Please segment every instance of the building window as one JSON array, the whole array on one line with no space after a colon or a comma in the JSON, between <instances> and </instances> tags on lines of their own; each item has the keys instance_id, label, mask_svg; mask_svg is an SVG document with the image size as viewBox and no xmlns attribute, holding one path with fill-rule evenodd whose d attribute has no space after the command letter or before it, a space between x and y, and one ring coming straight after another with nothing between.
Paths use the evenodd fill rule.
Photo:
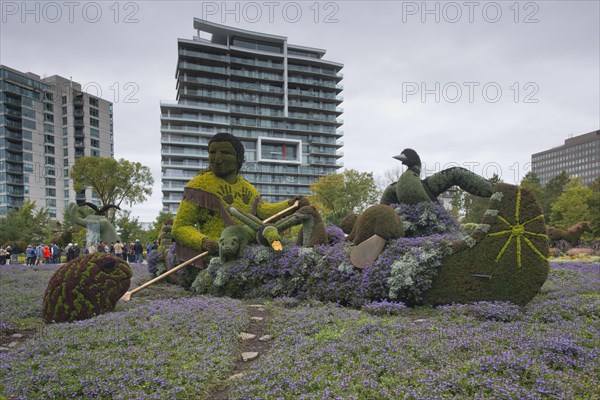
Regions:
<instances>
[{"instance_id":1,"label":"building window","mask_svg":"<svg viewBox=\"0 0 600 400\"><path fill-rule=\"evenodd\" d=\"M99 130L94 128L90 128L90 136L98 138L100 137L100 132Z\"/></svg>"},{"instance_id":2,"label":"building window","mask_svg":"<svg viewBox=\"0 0 600 400\"><path fill-rule=\"evenodd\" d=\"M45 143L50 143L54 144L54 137L55 136L46 134L44 137Z\"/></svg>"},{"instance_id":3,"label":"building window","mask_svg":"<svg viewBox=\"0 0 600 400\"><path fill-rule=\"evenodd\" d=\"M49 122L54 122L54 118L53 114L45 113L44 114L44 121Z\"/></svg>"},{"instance_id":4,"label":"building window","mask_svg":"<svg viewBox=\"0 0 600 400\"><path fill-rule=\"evenodd\" d=\"M94 118L91 118L90 116L90 125L94 127L99 127L99 120Z\"/></svg>"},{"instance_id":5,"label":"building window","mask_svg":"<svg viewBox=\"0 0 600 400\"><path fill-rule=\"evenodd\" d=\"M53 167L46 167L45 170L46 175L55 176L56 172L55 168Z\"/></svg>"},{"instance_id":6,"label":"building window","mask_svg":"<svg viewBox=\"0 0 600 400\"><path fill-rule=\"evenodd\" d=\"M98 107L99 107L99 103L98 99L90 96L89 98L89 102L91 106Z\"/></svg>"},{"instance_id":7,"label":"building window","mask_svg":"<svg viewBox=\"0 0 600 400\"><path fill-rule=\"evenodd\" d=\"M63 105L67 103L67 96L62 96L62 99L61 100Z\"/></svg>"},{"instance_id":8,"label":"building window","mask_svg":"<svg viewBox=\"0 0 600 400\"><path fill-rule=\"evenodd\" d=\"M45 156L45 164L50 165L55 165L55 157L49 156Z\"/></svg>"},{"instance_id":9,"label":"building window","mask_svg":"<svg viewBox=\"0 0 600 400\"><path fill-rule=\"evenodd\" d=\"M54 146L46 145L45 144L44 149L46 154L55 154L55 148Z\"/></svg>"},{"instance_id":10,"label":"building window","mask_svg":"<svg viewBox=\"0 0 600 400\"><path fill-rule=\"evenodd\" d=\"M54 126L50 124L46 124L45 122L44 127L44 132L49 133L54 133Z\"/></svg>"},{"instance_id":11,"label":"building window","mask_svg":"<svg viewBox=\"0 0 600 400\"><path fill-rule=\"evenodd\" d=\"M52 197L56 197L56 189L52 188L46 188L46 196Z\"/></svg>"},{"instance_id":12,"label":"building window","mask_svg":"<svg viewBox=\"0 0 600 400\"><path fill-rule=\"evenodd\" d=\"M90 115L95 117L99 117L99 111L97 109L90 107L89 110Z\"/></svg>"},{"instance_id":13,"label":"building window","mask_svg":"<svg viewBox=\"0 0 600 400\"><path fill-rule=\"evenodd\" d=\"M301 163L302 157L302 143L300 140L278 139L258 137L257 149L258 161L261 162Z\"/></svg>"},{"instance_id":14,"label":"building window","mask_svg":"<svg viewBox=\"0 0 600 400\"><path fill-rule=\"evenodd\" d=\"M54 110L53 104L51 103L44 103L44 107L45 111L53 112Z\"/></svg>"},{"instance_id":15,"label":"building window","mask_svg":"<svg viewBox=\"0 0 600 400\"><path fill-rule=\"evenodd\" d=\"M56 186L56 179L54 178L46 177L45 180L46 186Z\"/></svg>"},{"instance_id":16,"label":"building window","mask_svg":"<svg viewBox=\"0 0 600 400\"><path fill-rule=\"evenodd\" d=\"M91 139L90 141L91 143L91 147L94 147L99 148L100 146L100 141L95 139Z\"/></svg>"},{"instance_id":17,"label":"building window","mask_svg":"<svg viewBox=\"0 0 600 400\"><path fill-rule=\"evenodd\" d=\"M45 96L45 100L52 101L54 100L54 97L52 92L46 92L44 94Z\"/></svg>"},{"instance_id":18,"label":"building window","mask_svg":"<svg viewBox=\"0 0 600 400\"><path fill-rule=\"evenodd\" d=\"M98 157L100 157L100 152L98 150L92 149L91 150L91 156Z\"/></svg>"}]
</instances>

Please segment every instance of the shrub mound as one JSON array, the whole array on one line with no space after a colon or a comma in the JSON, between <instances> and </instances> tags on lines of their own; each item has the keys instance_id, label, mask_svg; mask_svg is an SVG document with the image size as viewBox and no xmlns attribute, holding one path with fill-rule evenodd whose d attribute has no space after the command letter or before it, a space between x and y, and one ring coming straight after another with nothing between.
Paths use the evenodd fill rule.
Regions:
<instances>
[{"instance_id":1,"label":"shrub mound","mask_svg":"<svg viewBox=\"0 0 600 400\"><path fill-rule=\"evenodd\" d=\"M58 322L68 322L87 319L100 314L113 311L117 302L129 288L132 272L128 264L120 258L107 254L96 253L79 257L65 264L56 271L50 280L44 296L42 314L45 323Z\"/></svg>"}]
</instances>

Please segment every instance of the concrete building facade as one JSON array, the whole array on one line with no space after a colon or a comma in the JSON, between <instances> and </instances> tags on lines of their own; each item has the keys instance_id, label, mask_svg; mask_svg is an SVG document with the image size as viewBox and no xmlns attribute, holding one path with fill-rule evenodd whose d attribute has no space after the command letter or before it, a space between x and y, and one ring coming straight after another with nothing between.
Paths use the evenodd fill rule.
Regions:
<instances>
[{"instance_id":1,"label":"concrete building facade","mask_svg":"<svg viewBox=\"0 0 600 400\"><path fill-rule=\"evenodd\" d=\"M208 167L208 140L217 132L230 132L244 143L246 161L241 174L255 186L267 201L279 201L296 194L309 195L309 185L320 177L336 172L342 165L340 161L343 133L339 129L343 122L339 118L343 111L339 106L343 100L340 96L343 64L323 59L326 50L289 44L286 37L254 32L194 19L197 36L192 39L178 39L177 84L177 102L161 102L161 156L163 208L175 212L182 197L184 185L200 171Z\"/></svg>"},{"instance_id":2,"label":"concrete building facade","mask_svg":"<svg viewBox=\"0 0 600 400\"><path fill-rule=\"evenodd\" d=\"M544 186L553 178L558 175L563 171L571 178L581 178L583 184L588 185L600 176L600 130L596 130L588 133L566 139L563 145L533 154L531 158L532 172L536 173L540 179L540 183Z\"/></svg>"},{"instance_id":3,"label":"concrete building facade","mask_svg":"<svg viewBox=\"0 0 600 400\"><path fill-rule=\"evenodd\" d=\"M37 208L46 207L51 217L62 221L64 208L68 203L82 200L99 203L89 189L86 193L75 193L72 182L69 178L69 170L79 156L114 157L112 103L82 91L80 84L56 75L44 78L30 72L24 73L0 64L0 215L5 215L11 209L21 207L26 200L35 200Z\"/></svg>"}]
</instances>

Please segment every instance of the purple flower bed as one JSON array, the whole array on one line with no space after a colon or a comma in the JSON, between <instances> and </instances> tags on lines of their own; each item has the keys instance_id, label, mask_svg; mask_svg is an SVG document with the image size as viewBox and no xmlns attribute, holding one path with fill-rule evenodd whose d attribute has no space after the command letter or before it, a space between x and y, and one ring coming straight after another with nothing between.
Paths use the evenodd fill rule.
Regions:
<instances>
[{"instance_id":1,"label":"purple flower bed","mask_svg":"<svg viewBox=\"0 0 600 400\"><path fill-rule=\"evenodd\" d=\"M315 399L462 398L548 399L599 398L600 394L597 378L600 367L600 297L597 290L600 277L595 273L553 270L548 283L558 291L552 293L562 300L558 305L544 293L522 309L510 303L492 302L440 307L436 309L407 309L398 316L370 317L359 311L326 305L308 305L277 313L273 326L273 332L277 339L272 353L235 385L230 394L230 399L271 399L282 398Z\"/></svg>"},{"instance_id":2,"label":"purple flower bed","mask_svg":"<svg viewBox=\"0 0 600 400\"><path fill-rule=\"evenodd\" d=\"M42 398L110 398L133 399L198 398L205 397L233 366L237 357L238 340L237 335L247 323L247 314L239 303L230 299L187 298L189 299L151 301L130 310L102 315L92 319L68 324L57 324L46 327L35 340L29 342L17 352L0 354L0 392L7 396L31 399Z\"/></svg>"},{"instance_id":3,"label":"purple flower bed","mask_svg":"<svg viewBox=\"0 0 600 400\"><path fill-rule=\"evenodd\" d=\"M273 252L262 246L251 246L246 249L244 256L232 266L222 267L218 259L213 259L206 273L199 275L199 280L192 285L199 293L247 298L288 296L303 299L316 299L360 308L363 304L373 301L391 300L408 302L414 304L419 302L421 293L429 288L444 255L448 254L454 235L447 234L416 238L401 238L390 241L375 262L361 270L354 268L349 259L350 246L345 242L339 241L330 245L318 246L313 250L290 246L281 252Z\"/></svg>"},{"instance_id":4,"label":"purple flower bed","mask_svg":"<svg viewBox=\"0 0 600 400\"><path fill-rule=\"evenodd\" d=\"M598 264L552 263L550 275L539 295L523 308L501 302L480 302L469 305L406 308L401 304L380 299L363 303L364 310L351 309L312 300L303 302L292 296L275 299L270 303L269 332L274 338L272 351L264 355L238 380L233 382L229 392L229 399L326 399L452 398L587 399L600 398L597 376L600 369L600 305ZM241 350L237 335L247 329L249 317L241 302L226 298L180 298L189 294L176 286L164 284L137 293L130 302L118 302L117 311L84 321L46 326L41 322L41 302L46 285L56 267L0 266L0 335L12 334L13 330L38 328L35 338L12 350L0 352L0 395L25 399L52 398L179 399L206 398L226 381ZM150 279L146 264L132 264L134 287ZM296 257L313 257L298 250ZM290 271L298 267L290 257ZM385 288L385 277L376 279Z\"/></svg>"}]
</instances>

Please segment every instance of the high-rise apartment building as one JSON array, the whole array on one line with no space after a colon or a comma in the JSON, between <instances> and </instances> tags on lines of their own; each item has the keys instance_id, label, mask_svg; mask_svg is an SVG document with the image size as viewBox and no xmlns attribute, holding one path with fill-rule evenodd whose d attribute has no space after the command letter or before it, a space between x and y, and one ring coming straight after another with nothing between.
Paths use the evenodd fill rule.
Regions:
<instances>
[{"instance_id":1,"label":"high-rise apartment building","mask_svg":"<svg viewBox=\"0 0 600 400\"><path fill-rule=\"evenodd\" d=\"M600 130L596 130L588 133L566 139L563 145L533 154L531 158L532 172L536 173L540 179L540 183L544 186L553 178L558 175L564 170L570 178L581 178L583 184L588 185L600 176Z\"/></svg>"},{"instance_id":2,"label":"high-rise apartment building","mask_svg":"<svg viewBox=\"0 0 600 400\"><path fill-rule=\"evenodd\" d=\"M0 64L0 215L5 215L12 208L19 208L27 200L34 200L38 208L47 207L51 217L62 220L64 208L68 203L83 200L98 203L89 189L84 193L75 193L69 175L69 170L79 156L114 157L112 103L82 91L80 84L56 75L44 78L30 72L24 73Z\"/></svg>"},{"instance_id":3,"label":"high-rise apartment building","mask_svg":"<svg viewBox=\"0 0 600 400\"><path fill-rule=\"evenodd\" d=\"M177 102L161 102L161 152L163 209L175 212L181 200L185 184L200 171L208 167L208 141L216 132L230 132L244 143L246 162L241 173L269 201L279 201L296 194L309 194L309 185L320 177L336 172L341 166L342 132L337 129L343 124L340 118L342 64L322 59L326 50L289 44L286 37L254 32L194 19L197 36L191 40L178 38L177 89Z\"/></svg>"}]
</instances>

